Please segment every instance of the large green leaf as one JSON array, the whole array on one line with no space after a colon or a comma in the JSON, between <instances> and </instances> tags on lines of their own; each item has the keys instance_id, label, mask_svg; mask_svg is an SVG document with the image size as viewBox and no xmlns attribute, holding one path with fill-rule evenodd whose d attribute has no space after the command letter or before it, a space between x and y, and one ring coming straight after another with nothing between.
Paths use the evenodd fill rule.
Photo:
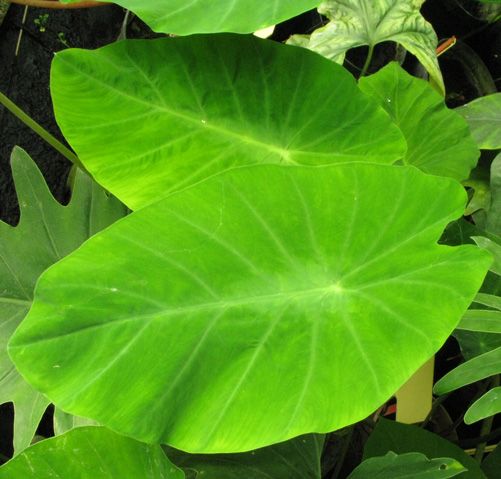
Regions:
<instances>
[{"instance_id":1,"label":"large green leaf","mask_svg":"<svg viewBox=\"0 0 501 479\"><path fill-rule=\"evenodd\" d=\"M406 144L398 129L372 100L360 92L350 74L339 66L303 49L283 45L249 36L224 34L194 36L187 38L165 38L153 41L122 41L95 51L67 50L56 55L52 69L51 88L57 120L65 136L96 180L135 210L172 191L187 186L220 171L237 166L264 163L319 165L350 161L370 161L390 164L404 155Z\"/></svg>"},{"instance_id":2,"label":"large green leaf","mask_svg":"<svg viewBox=\"0 0 501 479\"><path fill-rule=\"evenodd\" d=\"M450 179L425 175L414 168L357 163L314 168L261 165L230 170L171 195L134 213L90 240L74 254L46 272L38 284L35 304L10 342L10 355L27 379L65 411L89 418L146 442L162 442L189 452L240 452L279 442L307 432L329 432L364 418L396 391L446 340L478 290L491 259L486 252L474 246L448 247L435 244L448 222L462 215L466 196L460 184Z\"/></svg>"},{"instance_id":3,"label":"large green leaf","mask_svg":"<svg viewBox=\"0 0 501 479\"><path fill-rule=\"evenodd\" d=\"M321 456L325 435L312 434L297 437L287 441L252 451L233 454L190 454L168 447L164 447L170 460L185 471L186 479L238 479L242 478L251 479L283 478L292 479L321 479Z\"/></svg>"},{"instance_id":4,"label":"large green leaf","mask_svg":"<svg viewBox=\"0 0 501 479\"><path fill-rule=\"evenodd\" d=\"M469 103L456 109L456 112L465 118L480 149L497 149L501 148L501 139L499 134L499 130L501 126L501 93L495 93L472 101Z\"/></svg>"},{"instance_id":5,"label":"large green leaf","mask_svg":"<svg viewBox=\"0 0 501 479\"><path fill-rule=\"evenodd\" d=\"M430 174L448 176L459 180L465 180L476 165L480 153L475 142L469 133L468 125L462 117L447 108L441 96L427 83L406 73L397 62L393 62L374 74L360 79L359 85L362 90L375 98L403 133L408 145L408 149L404 158L404 164L413 165Z\"/></svg>"},{"instance_id":6,"label":"large green leaf","mask_svg":"<svg viewBox=\"0 0 501 479\"><path fill-rule=\"evenodd\" d=\"M15 408L14 447L16 453L29 445L34 435L41 416L49 403L48 399L30 386L19 374L7 355L7 343L31 306L35 284L44 270L80 246L86 239L126 214L125 206L105 193L101 188L82 173L78 172L71 203L67 206L62 206L53 198L40 172L29 156L17 146L12 153L11 164L21 211L20 223L16 228L0 221L0 403L13 401Z\"/></svg>"},{"instance_id":7,"label":"large green leaf","mask_svg":"<svg viewBox=\"0 0 501 479\"><path fill-rule=\"evenodd\" d=\"M318 0L268 0L264 1L256 0L210 0L210 2L203 0L115 0L114 3L134 12L156 32L171 33L179 35L187 35L195 33L210 33L223 32L250 33L291 18L318 6ZM63 3L72 3L80 0L62 0Z\"/></svg>"},{"instance_id":8,"label":"large green leaf","mask_svg":"<svg viewBox=\"0 0 501 479\"><path fill-rule=\"evenodd\" d=\"M307 43L300 42L305 46L338 63L342 63L346 53L349 49L366 45L371 48L382 42L392 41L400 44L417 57L430 74L432 85L444 96L445 92L442 77L436 56L437 38L432 26L422 17L419 10L424 1L420 0L329 0L322 3L318 8L319 12L330 19L330 23L314 32Z\"/></svg>"},{"instance_id":9,"label":"large green leaf","mask_svg":"<svg viewBox=\"0 0 501 479\"><path fill-rule=\"evenodd\" d=\"M467 470L456 460L448 458L439 458L428 460L423 454L415 453L410 453L399 455L389 452L385 456L373 457L365 460L351 473L348 479L421 479L425 477L428 479L447 479Z\"/></svg>"},{"instance_id":10,"label":"large green leaf","mask_svg":"<svg viewBox=\"0 0 501 479\"><path fill-rule=\"evenodd\" d=\"M467 471L458 476L462 479L486 479L477 462L458 446L438 435L416 426L396 422L381 418L369 439L364 450L364 459L385 455L390 451L400 454L420 452L430 459L447 457L455 459L465 467Z\"/></svg>"},{"instance_id":11,"label":"large green leaf","mask_svg":"<svg viewBox=\"0 0 501 479\"><path fill-rule=\"evenodd\" d=\"M30 447L0 468L0 479L46 479L54 477L60 479L116 479L120 478L143 479L184 479L184 473L173 465L167 458L159 445L148 445L117 434L103 427L85 427L72 430L63 435L45 440Z\"/></svg>"}]
</instances>

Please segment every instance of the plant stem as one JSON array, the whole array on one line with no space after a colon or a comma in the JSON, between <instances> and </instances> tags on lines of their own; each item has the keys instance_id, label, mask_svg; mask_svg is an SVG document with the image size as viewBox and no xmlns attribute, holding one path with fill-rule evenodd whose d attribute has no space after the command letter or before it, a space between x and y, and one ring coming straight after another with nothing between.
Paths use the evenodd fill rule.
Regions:
<instances>
[{"instance_id":1,"label":"plant stem","mask_svg":"<svg viewBox=\"0 0 501 479\"><path fill-rule=\"evenodd\" d=\"M484 436L488 435L491 431L494 418L494 415L488 417L483 420L480 435ZM486 445L487 447L487 442L482 442L477 445L475 455L475 459L479 465L481 464L485 451ZM498 374L493 377L492 384L491 382L492 387L498 387L500 384L500 375Z\"/></svg>"},{"instance_id":2,"label":"plant stem","mask_svg":"<svg viewBox=\"0 0 501 479\"><path fill-rule=\"evenodd\" d=\"M93 1L81 1L73 3L68 4L64 4L59 1L55 0L7 0L13 3L29 6L45 8L66 9L84 8L101 6L110 4L109 2Z\"/></svg>"},{"instance_id":3,"label":"plant stem","mask_svg":"<svg viewBox=\"0 0 501 479\"><path fill-rule=\"evenodd\" d=\"M70 161L81 169L92 178L92 175L87 170L76 155L60 142L40 125L36 122L23 111L3 94L0 91L0 104L2 104L16 116L64 156Z\"/></svg>"},{"instance_id":4,"label":"plant stem","mask_svg":"<svg viewBox=\"0 0 501 479\"><path fill-rule=\"evenodd\" d=\"M430 411L424 421L421 423L420 428L425 428L433 417L436 411L441 404L449 397L452 392L453 391L446 393L437 397L437 399L433 402L432 407Z\"/></svg>"},{"instance_id":5,"label":"plant stem","mask_svg":"<svg viewBox=\"0 0 501 479\"><path fill-rule=\"evenodd\" d=\"M363 77L366 73L371 62L374 50L374 45L370 44L372 45L369 45L369 49L367 57L365 63L363 67L359 78Z\"/></svg>"},{"instance_id":6,"label":"plant stem","mask_svg":"<svg viewBox=\"0 0 501 479\"><path fill-rule=\"evenodd\" d=\"M331 479L338 479L342 467L350 445L354 430L355 423L347 428L347 430L342 450L339 456L334 469Z\"/></svg>"}]
</instances>

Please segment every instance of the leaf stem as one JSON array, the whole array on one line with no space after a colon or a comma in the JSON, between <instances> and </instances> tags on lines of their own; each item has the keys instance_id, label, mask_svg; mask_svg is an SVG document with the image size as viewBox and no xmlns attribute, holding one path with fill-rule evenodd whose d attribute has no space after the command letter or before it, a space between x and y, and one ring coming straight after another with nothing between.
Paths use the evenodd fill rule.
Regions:
<instances>
[{"instance_id":1,"label":"leaf stem","mask_svg":"<svg viewBox=\"0 0 501 479\"><path fill-rule=\"evenodd\" d=\"M491 431L493 423L494 418L493 414L483 420L480 433L480 437L488 435ZM487 442L482 442L477 445L475 456L474 457L478 464L482 463L483 458L487 444ZM498 387L500 384L500 375L498 374L492 378L492 384L491 382L492 387Z\"/></svg>"},{"instance_id":2,"label":"leaf stem","mask_svg":"<svg viewBox=\"0 0 501 479\"><path fill-rule=\"evenodd\" d=\"M367 71L369 66L372 59L373 54L374 50L374 45L370 44L372 45L369 45L369 49L365 63L363 67L359 78L364 77Z\"/></svg>"},{"instance_id":3,"label":"leaf stem","mask_svg":"<svg viewBox=\"0 0 501 479\"><path fill-rule=\"evenodd\" d=\"M92 178L92 176L83 165L77 156L46 130L23 111L3 94L0 91L0 104L2 104L17 117L52 146L70 161L78 167Z\"/></svg>"},{"instance_id":4,"label":"leaf stem","mask_svg":"<svg viewBox=\"0 0 501 479\"><path fill-rule=\"evenodd\" d=\"M343 448L340 453L335 466L331 479L338 479L342 467L349 448L355 427L356 424L353 424L347 428L347 429L344 441Z\"/></svg>"}]
</instances>

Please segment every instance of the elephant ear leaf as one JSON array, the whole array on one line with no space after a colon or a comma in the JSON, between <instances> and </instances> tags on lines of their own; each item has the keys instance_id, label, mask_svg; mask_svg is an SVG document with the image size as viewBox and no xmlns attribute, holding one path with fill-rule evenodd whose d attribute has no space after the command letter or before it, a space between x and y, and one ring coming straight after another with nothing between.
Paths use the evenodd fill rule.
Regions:
<instances>
[{"instance_id":1,"label":"elephant ear leaf","mask_svg":"<svg viewBox=\"0 0 501 479\"><path fill-rule=\"evenodd\" d=\"M34 306L9 343L9 354L26 379L65 411L93 420L146 443L164 443L191 453L241 452L273 444L313 431L328 432L363 419L395 392L446 341L481 284L491 260L489 253L472 245L452 247L436 244L447 224L462 215L466 200L465 190L455 180L425 175L415 168L359 163L348 163L323 167L288 167L261 165L232 169L168 196L136 212L97 235L45 273L38 283Z\"/></svg>"},{"instance_id":2,"label":"elephant ear leaf","mask_svg":"<svg viewBox=\"0 0 501 479\"><path fill-rule=\"evenodd\" d=\"M263 2L254 0L233 0L229 2L225 0L192 0L188 2L184 0L116 0L113 2L133 12L152 28L156 32L180 35L188 35L196 33L214 33L221 32L250 33L286 20L314 8L318 5L318 0L268 0ZM80 0L62 0L62 3L72 3Z\"/></svg>"},{"instance_id":3,"label":"elephant ear leaf","mask_svg":"<svg viewBox=\"0 0 501 479\"><path fill-rule=\"evenodd\" d=\"M71 202L64 207L53 198L40 172L30 157L17 146L12 153L11 162L21 213L20 221L16 228L0 221L0 404L13 401L15 409L14 436L14 452L18 453L30 444L43 413L50 402L45 396L31 387L18 372L7 355L7 343L31 307L35 285L43 271L77 248L90 236L125 215L128 210L117 199L105 194L101 188L82 173L78 173Z\"/></svg>"},{"instance_id":4,"label":"elephant ear leaf","mask_svg":"<svg viewBox=\"0 0 501 479\"><path fill-rule=\"evenodd\" d=\"M51 90L57 120L66 138L95 179L134 210L142 207L173 191L186 187L217 173L234 167L266 163L289 165L322 165L351 161L362 161L391 164L405 155L406 143L399 130L378 105L359 90L353 77L341 67L307 50L279 44L249 36L224 34L220 35L198 35L180 38L163 38L151 41L122 41L94 51L67 50L56 55L51 72Z\"/></svg>"}]
</instances>

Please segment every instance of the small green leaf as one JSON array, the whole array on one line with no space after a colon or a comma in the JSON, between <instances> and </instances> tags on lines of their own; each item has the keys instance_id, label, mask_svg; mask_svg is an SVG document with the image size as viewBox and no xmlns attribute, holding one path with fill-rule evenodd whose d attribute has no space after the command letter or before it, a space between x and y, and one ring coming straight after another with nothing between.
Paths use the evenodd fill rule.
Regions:
<instances>
[{"instance_id":1,"label":"small green leaf","mask_svg":"<svg viewBox=\"0 0 501 479\"><path fill-rule=\"evenodd\" d=\"M501 138L499 134L501 126L501 92L478 98L463 106L456 108L455 111L463 117L467 121L474 139L477 143L479 148L484 149L497 149L501 148Z\"/></svg>"},{"instance_id":2,"label":"small green leaf","mask_svg":"<svg viewBox=\"0 0 501 479\"><path fill-rule=\"evenodd\" d=\"M392 452L388 452L385 456L377 457L373 457L365 460L351 473L348 479L421 479L424 477L427 479L446 479L468 470L455 460L450 458L438 458L429 460L423 454L415 453L410 453L398 455Z\"/></svg>"},{"instance_id":3,"label":"small green leaf","mask_svg":"<svg viewBox=\"0 0 501 479\"><path fill-rule=\"evenodd\" d=\"M117 434L103 427L83 427L74 429L63 435L41 441L30 447L4 465L0 467L0 479L11 479L15 478L32 479L44 479L53 477L60 479L116 479L120 478L149 479L184 479L184 473L173 465L167 458L159 445L153 445L145 444Z\"/></svg>"},{"instance_id":4,"label":"small green leaf","mask_svg":"<svg viewBox=\"0 0 501 479\"><path fill-rule=\"evenodd\" d=\"M30 386L19 374L7 354L7 344L14 331L21 322L31 306L35 284L44 270L77 248L89 237L125 215L128 209L114 198L110 197L96 184L81 172L77 173L77 178L71 201L68 206L62 206L52 196L40 172L29 156L17 146L12 153L11 162L21 213L20 223L16 228L0 221L0 403L13 401L15 408L14 443L15 454L19 452L30 444L43 413L49 403L48 399Z\"/></svg>"},{"instance_id":5,"label":"small green leaf","mask_svg":"<svg viewBox=\"0 0 501 479\"><path fill-rule=\"evenodd\" d=\"M466 194L455 180L427 175L414 168L358 163L348 163L324 167L286 167L263 165L232 169L178 192L140 210L102 232L44 274L38 284L35 304L10 342L10 355L28 380L67 412L92 419L145 442L162 442L189 452L240 452L261 447L314 431L329 432L364 418L396 391L445 341L479 289L491 259L487 253L475 246L448 247L435 244L447 224L463 213Z\"/></svg>"},{"instance_id":6,"label":"small green leaf","mask_svg":"<svg viewBox=\"0 0 501 479\"><path fill-rule=\"evenodd\" d=\"M493 375L501 373L501 347L467 361L448 373L435 384L434 389L435 394L441 395L477 381L484 379Z\"/></svg>"},{"instance_id":7,"label":"small green leaf","mask_svg":"<svg viewBox=\"0 0 501 479\"><path fill-rule=\"evenodd\" d=\"M329 0L322 3L318 8L319 12L330 19L330 23L314 32L311 36L308 44L308 48L338 63L342 63L346 53L349 49L366 45L372 47L382 42L391 41L399 43L418 58L430 74L432 86L444 97L445 93L443 81L436 55L437 37L432 27L422 16L419 10L423 2L418 0Z\"/></svg>"},{"instance_id":8,"label":"small green leaf","mask_svg":"<svg viewBox=\"0 0 501 479\"><path fill-rule=\"evenodd\" d=\"M467 123L453 111L447 108L442 98L427 82L411 76L402 69L397 62L393 62L370 76L359 79L359 88L374 97L402 132L407 142L408 148L403 160L405 164L414 166L429 174L451 177L459 181L467 179L471 171L476 165L480 152L470 134Z\"/></svg>"},{"instance_id":9,"label":"small green leaf","mask_svg":"<svg viewBox=\"0 0 501 479\"><path fill-rule=\"evenodd\" d=\"M465 424L471 424L475 422L498 413L501 412L501 387L496 387L490 390L474 403L467 411L464 418Z\"/></svg>"},{"instance_id":10,"label":"small green leaf","mask_svg":"<svg viewBox=\"0 0 501 479\"><path fill-rule=\"evenodd\" d=\"M160 39L151 41L121 41L94 51L66 50L56 54L51 73L51 88L57 120L65 136L96 180L133 209L144 206L171 192L188 186L221 171L235 167L262 163L320 165L351 161L364 161L390 164L404 156L406 144L399 130L376 104L359 90L352 76L344 69L306 50L248 36L223 34Z\"/></svg>"},{"instance_id":11,"label":"small green leaf","mask_svg":"<svg viewBox=\"0 0 501 479\"><path fill-rule=\"evenodd\" d=\"M188 2L184 0L114 0L115 3L133 12L152 28L156 32L167 33L179 35L189 35L195 33L212 33L223 32L250 33L286 20L314 8L318 5L318 0L268 0L264 1L248 0L233 0L229 2L225 0L192 0ZM62 0L63 3L72 3L80 0Z\"/></svg>"},{"instance_id":12,"label":"small green leaf","mask_svg":"<svg viewBox=\"0 0 501 479\"><path fill-rule=\"evenodd\" d=\"M479 293L474 297L474 302L477 303L494 308L500 310L501 310L501 297L495 295L480 293Z\"/></svg>"}]
</instances>

